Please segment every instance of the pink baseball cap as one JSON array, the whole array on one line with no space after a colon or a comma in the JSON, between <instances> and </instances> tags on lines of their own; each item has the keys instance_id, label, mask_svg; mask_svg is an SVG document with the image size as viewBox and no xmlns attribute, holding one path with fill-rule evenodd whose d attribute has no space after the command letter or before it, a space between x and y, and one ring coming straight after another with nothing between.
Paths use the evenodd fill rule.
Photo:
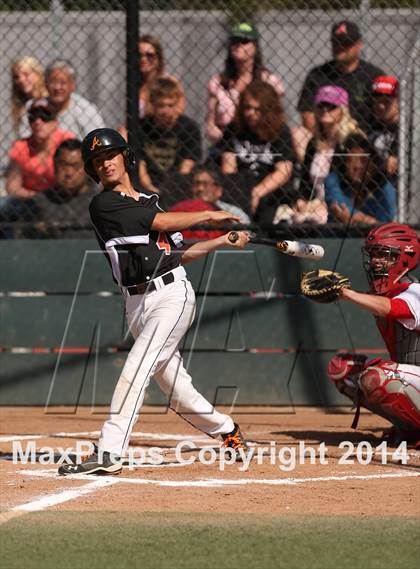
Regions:
<instances>
[{"instance_id":1,"label":"pink baseball cap","mask_svg":"<svg viewBox=\"0 0 420 569\"><path fill-rule=\"evenodd\" d=\"M315 104L316 106L322 103L328 103L337 106L348 106L349 102L349 96L347 91L343 88L338 86L332 85L327 85L319 88L315 96Z\"/></svg>"}]
</instances>

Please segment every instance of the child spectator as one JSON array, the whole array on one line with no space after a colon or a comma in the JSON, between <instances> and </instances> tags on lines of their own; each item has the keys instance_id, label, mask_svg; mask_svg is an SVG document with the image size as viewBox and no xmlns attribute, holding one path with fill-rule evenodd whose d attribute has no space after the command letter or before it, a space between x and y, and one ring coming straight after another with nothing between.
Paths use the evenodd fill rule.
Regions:
<instances>
[{"instance_id":1,"label":"child spectator","mask_svg":"<svg viewBox=\"0 0 420 569\"><path fill-rule=\"evenodd\" d=\"M171 182L183 185L185 176L191 173L192 169L201 159L201 133L197 123L185 115L179 113L179 100L183 96L178 82L170 78L159 78L154 84L151 90L150 97L153 113L140 121L140 151L139 174L141 185L148 190L160 193L161 190L171 192L168 186Z\"/></svg>"},{"instance_id":2,"label":"child spectator","mask_svg":"<svg viewBox=\"0 0 420 569\"><path fill-rule=\"evenodd\" d=\"M255 26L248 23L239 23L233 27L230 33L227 56L224 71L213 76L208 85L208 110L206 131L209 139L213 144L217 143L222 137L225 127L233 121L241 93L254 80L259 80L268 83L273 86L280 97L284 94L284 87L280 78L266 69L263 63L262 53L259 44L259 34Z\"/></svg>"},{"instance_id":3,"label":"child spectator","mask_svg":"<svg viewBox=\"0 0 420 569\"><path fill-rule=\"evenodd\" d=\"M218 171L206 166L198 166L193 172L191 192L192 194L192 199L183 200L174 205L170 210L176 212L184 212L214 210L224 210L240 217L240 222L248 225L251 221L245 212L236 206L221 200L223 193L223 189L221 179ZM225 232L212 229L210 230L193 230L183 230L184 239L209 239L216 238Z\"/></svg>"},{"instance_id":4,"label":"child spectator","mask_svg":"<svg viewBox=\"0 0 420 569\"><path fill-rule=\"evenodd\" d=\"M345 223L355 223L372 224L392 222L396 214L396 189L386 178L380 159L371 143L363 136L359 134L353 134L348 137L344 143L345 151L344 164L329 174L325 181L326 200L330 214L329 221L337 221Z\"/></svg>"},{"instance_id":5,"label":"child spectator","mask_svg":"<svg viewBox=\"0 0 420 569\"><path fill-rule=\"evenodd\" d=\"M22 119L26 114L28 101L32 99L37 99L47 96L47 91L44 82L44 71L42 66L35 57L25 56L14 61L11 67L12 83L11 112L14 131L18 138L22 136L21 127Z\"/></svg>"},{"instance_id":6,"label":"child spectator","mask_svg":"<svg viewBox=\"0 0 420 569\"><path fill-rule=\"evenodd\" d=\"M395 184L397 183L398 172L399 132L399 84L397 78L393 76L379 76L372 83L373 112L375 121L371 130L370 139L383 161L385 169L390 180Z\"/></svg>"},{"instance_id":7,"label":"child spectator","mask_svg":"<svg viewBox=\"0 0 420 569\"><path fill-rule=\"evenodd\" d=\"M349 106L351 114L366 133L372 124L371 85L374 78L385 73L381 69L361 59L361 53L363 46L362 37L359 28L355 23L348 21L341 21L333 26L331 36L333 59L312 69L306 77L301 93L297 108L301 112L303 126L313 133L315 125L314 106L314 97L320 87L326 85L335 85L343 88L349 93Z\"/></svg>"},{"instance_id":8,"label":"child spectator","mask_svg":"<svg viewBox=\"0 0 420 569\"><path fill-rule=\"evenodd\" d=\"M250 196L245 196L249 202L249 211L260 224L271 223L278 205L282 203L290 203L292 189L288 184L292 176L294 157L290 132L286 123L279 95L270 84L260 81L254 81L242 92L234 121L226 130L220 145L222 153L222 172L227 175L244 174L251 182Z\"/></svg>"},{"instance_id":9,"label":"child spectator","mask_svg":"<svg viewBox=\"0 0 420 569\"><path fill-rule=\"evenodd\" d=\"M356 122L351 116L349 110L349 96L346 90L340 87L332 85L328 85L320 88L317 92L315 98L315 122L314 135L307 145L301 170L300 191L300 196L295 205L295 211L291 221L295 223L309 222L322 224L327 222L327 208L324 200L325 196L324 182L330 171L334 155L343 151L343 142L351 134L356 133L363 134Z\"/></svg>"},{"instance_id":10,"label":"child spectator","mask_svg":"<svg viewBox=\"0 0 420 569\"><path fill-rule=\"evenodd\" d=\"M140 39L139 43L140 77L139 104L139 115L141 119L148 115L152 114L152 105L150 99L150 92L153 85L156 80L162 77L171 79L178 84L180 94L177 106L177 111L179 115L183 114L185 110L185 95L181 84L175 77L165 73L165 63L163 50L160 41L155 37L151 35L143 35Z\"/></svg>"},{"instance_id":11,"label":"child spectator","mask_svg":"<svg viewBox=\"0 0 420 569\"><path fill-rule=\"evenodd\" d=\"M24 219L33 218L34 212L31 208L34 204L33 198L40 192L44 191L55 183L53 157L58 146L65 140L74 138L74 134L58 128L56 109L44 98L33 102L28 111L28 118L31 130L31 137L17 140L12 146L9 152L9 164L6 175L6 190L9 195L0 201L0 217L7 221L20 219L23 215Z\"/></svg>"}]
</instances>

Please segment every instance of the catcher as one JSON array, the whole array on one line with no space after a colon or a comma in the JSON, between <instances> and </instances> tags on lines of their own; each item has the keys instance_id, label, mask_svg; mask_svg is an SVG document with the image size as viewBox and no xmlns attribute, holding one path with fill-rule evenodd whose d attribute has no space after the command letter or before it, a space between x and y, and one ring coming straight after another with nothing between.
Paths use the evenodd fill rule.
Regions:
<instances>
[{"instance_id":1,"label":"catcher","mask_svg":"<svg viewBox=\"0 0 420 569\"><path fill-rule=\"evenodd\" d=\"M356 427L361 405L390 421L393 425L387 436L388 444L397 446L404 440L419 446L420 440L420 284L408 274L418 266L420 254L420 243L416 232L405 224L388 223L370 231L363 248L364 264L370 286L370 292L366 294L351 290L349 279L331 271L311 271L303 275L301 286L303 295L318 302L328 303L337 300L345 300L360 306L373 314L390 356L389 360L376 359L368 361L367 355L337 353L328 364L327 373L339 391L352 399L358 408L352 427Z\"/></svg>"}]
</instances>

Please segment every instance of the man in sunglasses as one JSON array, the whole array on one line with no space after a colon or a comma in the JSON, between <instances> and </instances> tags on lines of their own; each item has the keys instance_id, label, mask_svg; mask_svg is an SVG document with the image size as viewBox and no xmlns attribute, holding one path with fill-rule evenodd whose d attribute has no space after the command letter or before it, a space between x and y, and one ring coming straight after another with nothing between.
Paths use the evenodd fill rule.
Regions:
<instances>
[{"instance_id":1,"label":"man in sunglasses","mask_svg":"<svg viewBox=\"0 0 420 569\"><path fill-rule=\"evenodd\" d=\"M34 204L34 196L54 185L55 181L53 157L59 145L65 140L76 138L73 133L59 129L55 110L46 98L34 101L28 109L28 117L31 133L30 137L19 139L14 143L9 151L9 163L6 175L6 189L8 196L0 200L0 221L8 221L29 220L36 218L36 208Z\"/></svg>"},{"instance_id":2,"label":"man in sunglasses","mask_svg":"<svg viewBox=\"0 0 420 569\"><path fill-rule=\"evenodd\" d=\"M396 185L398 172L398 163L399 115L399 83L397 78L393 76L380 76L375 78L372 84L372 93L374 117L375 121L371 132L370 139L383 161L385 170L393 184Z\"/></svg>"},{"instance_id":3,"label":"man in sunglasses","mask_svg":"<svg viewBox=\"0 0 420 569\"><path fill-rule=\"evenodd\" d=\"M333 58L325 63L312 69L308 74L303 85L297 108L301 115L303 126L310 131L314 132L315 122L314 109L313 104L315 95L319 88L325 85L334 85L344 88L349 94L349 105L351 114L365 132L369 132L372 124L372 114L371 85L374 78L385 73L381 69L362 59L361 54L363 47L363 39L358 25L350 21L341 21L333 25L331 33L331 45Z\"/></svg>"}]
</instances>

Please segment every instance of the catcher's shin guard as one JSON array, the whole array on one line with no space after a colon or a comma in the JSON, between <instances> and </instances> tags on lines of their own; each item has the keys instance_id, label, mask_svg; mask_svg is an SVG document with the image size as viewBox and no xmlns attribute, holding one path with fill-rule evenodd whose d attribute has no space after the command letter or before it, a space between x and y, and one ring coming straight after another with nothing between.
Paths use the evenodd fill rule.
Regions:
<instances>
[{"instance_id":1,"label":"catcher's shin guard","mask_svg":"<svg viewBox=\"0 0 420 569\"><path fill-rule=\"evenodd\" d=\"M354 399L358 386L357 381L360 374L363 370L368 357L362 354L342 353L338 353L328 362L327 371L328 377L331 379L338 390L352 399Z\"/></svg>"},{"instance_id":2,"label":"catcher's shin guard","mask_svg":"<svg viewBox=\"0 0 420 569\"><path fill-rule=\"evenodd\" d=\"M359 384L367 403L378 408L382 411L382 415L387 417L392 422L393 417L397 418L398 424L402 423L420 430L420 391L416 386L410 383L409 379L404 377L404 369L399 369L401 365L391 361L381 361L375 365L370 365L361 374L359 380Z\"/></svg>"}]
</instances>

